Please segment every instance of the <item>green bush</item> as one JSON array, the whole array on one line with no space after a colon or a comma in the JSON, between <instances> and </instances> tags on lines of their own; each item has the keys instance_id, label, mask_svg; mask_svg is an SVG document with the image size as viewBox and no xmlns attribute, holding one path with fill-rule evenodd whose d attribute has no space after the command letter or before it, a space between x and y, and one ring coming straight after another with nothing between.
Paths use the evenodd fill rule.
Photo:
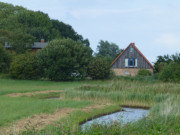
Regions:
<instances>
[{"instance_id":1,"label":"green bush","mask_svg":"<svg viewBox=\"0 0 180 135\"><path fill-rule=\"evenodd\" d=\"M11 60L11 56L9 52L4 48L5 47L0 44L0 73L8 72L9 70Z\"/></svg>"},{"instance_id":2,"label":"green bush","mask_svg":"<svg viewBox=\"0 0 180 135\"><path fill-rule=\"evenodd\" d=\"M180 64L174 62L170 62L172 63L166 65L162 70L159 75L159 79L163 81L164 81L179 82L180 80Z\"/></svg>"},{"instance_id":3,"label":"green bush","mask_svg":"<svg viewBox=\"0 0 180 135\"><path fill-rule=\"evenodd\" d=\"M87 46L85 46L80 42L74 41L70 39L57 39L48 43L48 45L44 48L38 52L38 60L41 70L42 68L43 77L49 78L51 80L59 81L59 80L63 81L68 80L82 79L86 76L87 66L89 62L92 55L91 49Z\"/></svg>"},{"instance_id":4,"label":"green bush","mask_svg":"<svg viewBox=\"0 0 180 135\"><path fill-rule=\"evenodd\" d=\"M38 66L36 54L32 53L25 53L27 54L22 54L15 56L11 64L10 69L10 73L11 77L18 79L35 79L39 78L39 75L40 71Z\"/></svg>"},{"instance_id":5,"label":"green bush","mask_svg":"<svg viewBox=\"0 0 180 135\"><path fill-rule=\"evenodd\" d=\"M151 76L152 74L149 70L143 69L141 69L139 70L137 75L140 76Z\"/></svg>"},{"instance_id":6,"label":"green bush","mask_svg":"<svg viewBox=\"0 0 180 135\"><path fill-rule=\"evenodd\" d=\"M92 59L90 63L89 62L88 71L88 75L93 79L104 79L109 78L111 74L110 67L109 63L103 58L97 57L99 58L96 58Z\"/></svg>"}]
</instances>

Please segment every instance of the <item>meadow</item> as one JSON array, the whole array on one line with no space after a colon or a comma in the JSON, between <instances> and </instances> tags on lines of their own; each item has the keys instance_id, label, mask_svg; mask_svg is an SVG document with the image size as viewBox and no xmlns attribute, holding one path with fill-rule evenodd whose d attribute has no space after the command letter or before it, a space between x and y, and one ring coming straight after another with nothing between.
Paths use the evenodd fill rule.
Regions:
<instances>
[{"instance_id":1,"label":"meadow","mask_svg":"<svg viewBox=\"0 0 180 135\"><path fill-rule=\"evenodd\" d=\"M39 134L43 135L54 134L73 134L77 135L84 134L94 134L98 135L111 134L153 134L180 134L180 83L161 82L152 77L120 77L109 80L97 81L88 80L84 81L64 82L53 82L45 80L34 81L32 80L13 80L0 74L0 134L4 134L1 129L7 129L5 131L20 121L27 118L32 119L36 115L46 114L53 115L55 111L59 109L62 111L66 108L74 109L63 117L58 118L54 121L48 124L44 124L40 129L38 124L32 124L24 130L18 134ZM82 131L79 125L86 121L102 115L107 114L121 110L121 106L137 107L146 108L150 108L150 114L145 118L136 122L129 123L122 127L120 122L116 122L109 126L94 125L89 129ZM28 96L24 95L15 97L8 96L8 94L17 93L22 93L42 91L49 91L53 90L63 90L63 92L55 92L36 94ZM60 100L46 100L47 97L60 97ZM17 133L10 130L12 135Z\"/></svg>"}]
</instances>

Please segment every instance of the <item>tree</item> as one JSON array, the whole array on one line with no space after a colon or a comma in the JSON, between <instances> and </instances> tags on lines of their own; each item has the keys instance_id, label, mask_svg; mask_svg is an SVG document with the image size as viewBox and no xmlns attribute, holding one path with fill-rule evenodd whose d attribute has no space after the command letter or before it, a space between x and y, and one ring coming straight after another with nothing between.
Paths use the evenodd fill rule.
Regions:
<instances>
[{"instance_id":1,"label":"tree","mask_svg":"<svg viewBox=\"0 0 180 135\"><path fill-rule=\"evenodd\" d=\"M50 38L50 30L52 27L52 23L48 15L44 13L39 11L36 12L32 11L24 10L20 12L17 15L17 23L21 24L24 28L23 28L26 32L26 33L31 35L35 37L36 37L37 41L40 41L41 39L45 39L45 41L48 41Z\"/></svg>"},{"instance_id":2,"label":"tree","mask_svg":"<svg viewBox=\"0 0 180 135\"><path fill-rule=\"evenodd\" d=\"M62 81L66 80L83 79L86 75L87 66L92 56L92 53L90 48L86 46L84 46L81 42L75 41L74 41L71 39L56 39L50 42L49 42L47 46L38 52L38 59L40 67L42 70L42 76L51 79L49 80L53 80L57 81L62 80Z\"/></svg>"},{"instance_id":3,"label":"tree","mask_svg":"<svg viewBox=\"0 0 180 135\"><path fill-rule=\"evenodd\" d=\"M170 63L165 65L161 72L160 71L159 79L165 81L180 82L180 64L178 63L172 62Z\"/></svg>"},{"instance_id":4,"label":"tree","mask_svg":"<svg viewBox=\"0 0 180 135\"><path fill-rule=\"evenodd\" d=\"M11 57L9 53L4 47L4 45L3 47L1 43L0 45L0 73L4 72L8 72L9 70L11 59Z\"/></svg>"},{"instance_id":5,"label":"tree","mask_svg":"<svg viewBox=\"0 0 180 135\"><path fill-rule=\"evenodd\" d=\"M108 62L103 58L102 57L99 57L92 59L90 63L89 62L88 71L88 75L93 79L105 79L109 78L110 74L110 66Z\"/></svg>"},{"instance_id":6,"label":"tree","mask_svg":"<svg viewBox=\"0 0 180 135\"><path fill-rule=\"evenodd\" d=\"M180 65L180 53L178 54L179 53L175 53L177 54L169 55L168 54L163 56L158 56L156 62L155 61L154 65L156 72L161 72L165 65L166 66L168 64L170 64L172 62L179 63Z\"/></svg>"},{"instance_id":7,"label":"tree","mask_svg":"<svg viewBox=\"0 0 180 135\"><path fill-rule=\"evenodd\" d=\"M14 50L17 54L24 53L32 46L35 40L36 39L32 36L28 34L20 32L12 32L5 30L0 30L0 43L4 44L5 42L9 42L7 43L11 46L11 50Z\"/></svg>"},{"instance_id":8,"label":"tree","mask_svg":"<svg viewBox=\"0 0 180 135\"><path fill-rule=\"evenodd\" d=\"M89 46L90 44L88 39L83 39L83 36L78 34L72 27L72 26L69 25L64 23L57 20L51 20L53 25L53 28L57 30L61 35L62 37L66 38L70 38L75 41L81 41L85 46Z\"/></svg>"},{"instance_id":9,"label":"tree","mask_svg":"<svg viewBox=\"0 0 180 135\"><path fill-rule=\"evenodd\" d=\"M10 32L13 32L26 34L30 35L35 38L35 39L38 43L42 38L46 40L44 41L50 41L57 38L70 38L76 41L81 41L84 45L89 46L89 41L88 39L84 39L82 35L78 34L72 27L73 26L69 25L57 20L51 20L48 15L42 12L38 11L37 12L25 9L25 8L18 6L13 6L13 5L0 2L0 29L2 30L6 30Z\"/></svg>"},{"instance_id":10,"label":"tree","mask_svg":"<svg viewBox=\"0 0 180 135\"><path fill-rule=\"evenodd\" d=\"M143 69L141 69L139 70L137 75L140 76L151 76L152 74L149 70Z\"/></svg>"},{"instance_id":11,"label":"tree","mask_svg":"<svg viewBox=\"0 0 180 135\"><path fill-rule=\"evenodd\" d=\"M15 56L11 64L10 69L10 74L13 78L20 79L36 79L40 77L40 70L38 65L37 60L36 54L32 53L24 53L26 54L22 54Z\"/></svg>"},{"instance_id":12,"label":"tree","mask_svg":"<svg viewBox=\"0 0 180 135\"><path fill-rule=\"evenodd\" d=\"M34 37L30 35L25 33L16 32L14 33L13 34L11 37L10 36L8 42L11 47L12 47L11 49L15 51L17 54L24 53L29 49L31 49L32 46L35 40L35 39Z\"/></svg>"},{"instance_id":13,"label":"tree","mask_svg":"<svg viewBox=\"0 0 180 135\"><path fill-rule=\"evenodd\" d=\"M118 45L117 45L114 43L109 43L108 41L104 41L102 39L99 43L99 45L97 47L97 51L98 51L96 55L97 56L109 57L110 59L114 60L121 51L122 53L122 49L119 49Z\"/></svg>"}]
</instances>

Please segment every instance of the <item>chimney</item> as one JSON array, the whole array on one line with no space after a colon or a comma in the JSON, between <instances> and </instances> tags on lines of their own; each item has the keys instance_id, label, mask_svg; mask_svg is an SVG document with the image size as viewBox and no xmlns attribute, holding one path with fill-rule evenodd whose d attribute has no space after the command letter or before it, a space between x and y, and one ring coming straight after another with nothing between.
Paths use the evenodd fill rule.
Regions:
<instances>
[{"instance_id":1,"label":"chimney","mask_svg":"<svg viewBox=\"0 0 180 135\"><path fill-rule=\"evenodd\" d=\"M43 39L41 39L41 43L44 43L46 41Z\"/></svg>"}]
</instances>

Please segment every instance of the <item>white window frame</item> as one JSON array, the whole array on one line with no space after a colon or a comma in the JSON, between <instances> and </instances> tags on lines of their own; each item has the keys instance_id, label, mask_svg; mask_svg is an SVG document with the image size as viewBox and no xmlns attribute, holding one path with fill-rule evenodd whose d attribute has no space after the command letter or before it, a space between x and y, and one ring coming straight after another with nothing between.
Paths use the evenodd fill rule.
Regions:
<instances>
[{"instance_id":1,"label":"white window frame","mask_svg":"<svg viewBox=\"0 0 180 135\"><path fill-rule=\"evenodd\" d=\"M138 61L136 57L135 62L135 67L139 66L138 65Z\"/></svg>"},{"instance_id":2,"label":"white window frame","mask_svg":"<svg viewBox=\"0 0 180 135\"><path fill-rule=\"evenodd\" d=\"M125 67L128 67L128 60L130 59L126 58L125 59Z\"/></svg>"}]
</instances>

